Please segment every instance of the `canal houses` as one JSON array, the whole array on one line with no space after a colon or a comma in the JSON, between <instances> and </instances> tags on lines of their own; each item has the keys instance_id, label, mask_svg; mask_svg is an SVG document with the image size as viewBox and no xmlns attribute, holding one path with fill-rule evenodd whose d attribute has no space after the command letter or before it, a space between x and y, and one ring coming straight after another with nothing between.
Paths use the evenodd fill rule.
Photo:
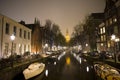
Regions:
<instances>
[{"instance_id":1,"label":"canal houses","mask_svg":"<svg viewBox=\"0 0 120 80\"><path fill-rule=\"evenodd\" d=\"M31 29L30 29L23 25L19 23L8 17L1 14L0 15L0 58L7 58L12 55L23 55L25 51L26 52L31 52ZM15 39L12 39L13 38Z\"/></svg>"}]
</instances>

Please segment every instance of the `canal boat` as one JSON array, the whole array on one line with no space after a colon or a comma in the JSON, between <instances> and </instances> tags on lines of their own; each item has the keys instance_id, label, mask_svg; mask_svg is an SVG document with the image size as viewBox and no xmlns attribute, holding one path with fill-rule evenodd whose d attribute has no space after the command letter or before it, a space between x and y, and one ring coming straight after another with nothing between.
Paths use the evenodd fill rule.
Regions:
<instances>
[{"instance_id":1,"label":"canal boat","mask_svg":"<svg viewBox=\"0 0 120 80\"><path fill-rule=\"evenodd\" d=\"M95 63L94 66L95 71L99 77L100 77L104 80L120 80L120 75L119 71L115 68L107 64L101 63Z\"/></svg>"},{"instance_id":2,"label":"canal boat","mask_svg":"<svg viewBox=\"0 0 120 80\"><path fill-rule=\"evenodd\" d=\"M23 74L26 80L36 76L40 74L44 71L45 67L45 64L44 63L40 63L36 62L31 64L27 67L29 68L26 68L23 72Z\"/></svg>"}]
</instances>

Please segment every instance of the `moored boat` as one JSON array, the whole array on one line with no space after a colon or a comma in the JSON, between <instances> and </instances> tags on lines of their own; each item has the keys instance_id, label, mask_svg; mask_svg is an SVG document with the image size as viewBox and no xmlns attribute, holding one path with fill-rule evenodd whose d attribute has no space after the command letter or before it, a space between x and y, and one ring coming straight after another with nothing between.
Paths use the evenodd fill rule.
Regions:
<instances>
[{"instance_id":1,"label":"moored boat","mask_svg":"<svg viewBox=\"0 0 120 80\"><path fill-rule=\"evenodd\" d=\"M28 66L28 68L26 68L23 72L23 76L24 74L25 79L29 79L36 76L40 74L44 71L45 67L45 64L44 63L40 63L36 62L37 63L33 63Z\"/></svg>"},{"instance_id":2,"label":"moored boat","mask_svg":"<svg viewBox=\"0 0 120 80\"><path fill-rule=\"evenodd\" d=\"M100 77L104 80L120 80L120 75L119 71L115 68L107 64L98 62L99 63L95 63L94 66L95 71L99 77Z\"/></svg>"}]
</instances>

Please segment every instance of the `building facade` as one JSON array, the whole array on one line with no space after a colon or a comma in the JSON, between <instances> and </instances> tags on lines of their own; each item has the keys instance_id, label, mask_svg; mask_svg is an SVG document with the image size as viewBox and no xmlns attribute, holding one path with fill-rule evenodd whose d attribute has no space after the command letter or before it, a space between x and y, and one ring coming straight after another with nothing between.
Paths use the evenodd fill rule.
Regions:
<instances>
[{"instance_id":1,"label":"building facade","mask_svg":"<svg viewBox=\"0 0 120 80\"><path fill-rule=\"evenodd\" d=\"M111 40L112 35L115 35L117 39L118 37L119 39L120 35L119 32L120 34L120 20L119 13L120 15L119 10L120 10L119 5L120 5L119 0L106 0L106 4L104 12L105 14L105 25L106 29L107 43L107 50L110 51L114 51L115 45L115 41Z\"/></svg>"},{"instance_id":2,"label":"building facade","mask_svg":"<svg viewBox=\"0 0 120 80\"><path fill-rule=\"evenodd\" d=\"M91 13L91 14L88 18L87 22L84 28L85 33L87 34L88 38L85 38L90 40L86 42L90 44L88 44L90 47L90 51L96 51L97 49L97 45L99 42L97 40L99 36L98 37L98 33L99 27L98 27L101 23L102 21L103 23L104 17L104 13Z\"/></svg>"},{"instance_id":3,"label":"building facade","mask_svg":"<svg viewBox=\"0 0 120 80\"><path fill-rule=\"evenodd\" d=\"M6 58L12 55L22 55L26 52L28 51L31 52L31 29L27 28L26 26L22 25L15 21L11 19L10 18L3 15L0 15L0 31L1 29L0 34L0 58ZM15 39L12 43L11 37L10 39L11 35L14 35L15 37Z\"/></svg>"},{"instance_id":4,"label":"building facade","mask_svg":"<svg viewBox=\"0 0 120 80\"><path fill-rule=\"evenodd\" d=\"M43 46L44 40L43 42L44 38L43 34L44 32L44 28L40 26L39 21L35 20L35 23L33 24L25 24L26 26L32 30L31 35L32 39L31 40L31 51L33 54L37 54L42 52L43 48L42 50Z\"/></svg>"},{"instance_id":5,"label":"building facade","mask_svg":"<svg viewBox=\"0 0 120 80\"><path fill-rule=\"evenodd\" d=\"M106 49L106 43L107 41L106 36L106 32L105 23L103 21L98 27L98 31L97 44L97 51L105 51Z\"/></svg>"}]
</instances>

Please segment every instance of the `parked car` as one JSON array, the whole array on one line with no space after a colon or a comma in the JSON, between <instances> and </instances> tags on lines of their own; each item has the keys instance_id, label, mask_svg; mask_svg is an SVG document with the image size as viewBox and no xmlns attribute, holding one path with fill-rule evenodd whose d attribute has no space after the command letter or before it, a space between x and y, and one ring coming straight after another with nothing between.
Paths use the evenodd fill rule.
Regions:
<instances>
[{"instance_id":1,"label":"parked car","mask_svg":"<svg viewBox=\"0 0 120 80\"><path fill-rule=\"evenodd\" d=\"M95 56L93 57L99 56L99 52L98 51L94 51L89 53L90 55L91 56Z\"/></svg>"},{"instance_id":2,"label":"parked car","mask_svg":"<svg viewBox=\"0 0 120 80\"><path fill-rule=\"evenodd\" d=\"M113 57L113 53L112 53L108 51L106 51L105 58L108 59L112 59Z\"/></svg>"},{"instance_id":3,"label":"parked car","mask_svg":"<svg viewBox=\"0 0 120 80\"><path fill-rule=\"evenodd\" d=\"M99 58L102 59L112 59L113 57L113 53L108 51L101 51L100 54Z\"/></svg>"}]
</instances>

